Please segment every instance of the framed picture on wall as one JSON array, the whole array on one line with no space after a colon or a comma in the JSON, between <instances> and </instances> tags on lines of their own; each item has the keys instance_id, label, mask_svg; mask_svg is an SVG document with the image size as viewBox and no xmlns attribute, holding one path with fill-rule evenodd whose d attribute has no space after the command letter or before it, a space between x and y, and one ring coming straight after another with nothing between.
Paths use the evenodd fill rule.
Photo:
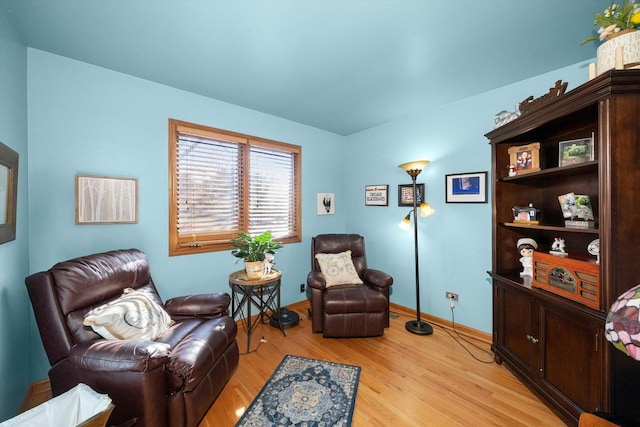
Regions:
<instances>
[{"instance_id":1,"label":"framed picture on wall","mask_svg":"<svg viewBox=\"0 0 640 427\"><path fill-rule=\"evenodd\" d=\"M448 174L445 179L446 187L446 203L487 203L487 172L474 172L472 173Z\"/></svg>"},{"instance_id":2,"label":"framed picture on wall","mask_svg":"<svg viewBox=\"0 0 640 427\"><path fill-rule=\"evenodd\" d=\"M398 206L405 207L403 206L408 206L412 207L414 203L413 184L408 184L404 185L398 185ZM417 200L416 198L417 206L421 204L423 200L425 188L424 183L420 184L416 184Z\"/></svg>"},{"instance_id":3,"label":"framed picture on wall","mask_svg":"<svg viewBox=\"0 0 640 427\"><path fill-rule=\"evenodd\" d=\"M138 204L137 187L137 179L76 175L76 224L128 224L137 223Z\"/></svg>"},{"instance_id":4,"label":"framed picture on wall","mask_svg":"<svg viewBox=\"0 0 640 427\"><path fill-rule=\"evenodd\" d=\"M7 146L0 142L0 244L14 240L16 236L17 190L19 154Z\"/></svg>"},{"instance_id":5,"label":"framed picture on wall","mask_svg":"<svg viewBox=\"0 0 640 427\"><path fill-rule=\"evenodd\" d=\"M334 193L317 193L317 215L331 215L335 214L335 197Z\"/></svg>"},{"instance_id":6,"label":"framed picture on wall","mask_svg":"<svg viewBox=\"0 0 640 427\"><path fill-rule=\"evenodd\" d=\"M365 187L365 206L388 206L388 185L369 185Z\"/></svg>"}]
</instances>

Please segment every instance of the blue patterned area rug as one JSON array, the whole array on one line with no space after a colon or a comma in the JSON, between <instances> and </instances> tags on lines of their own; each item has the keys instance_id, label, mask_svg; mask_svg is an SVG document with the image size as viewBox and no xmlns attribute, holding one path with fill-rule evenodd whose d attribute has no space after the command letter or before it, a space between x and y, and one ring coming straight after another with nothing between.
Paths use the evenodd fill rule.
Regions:
<instances>
[{"instance_id":1,"label":"blue patterned area rug","mask_svg":"<svg viewBox=\"0 0 640 427\"><path fill-rule=\"evenodd\" d=\"M247 427L295 426L304 427L339 426L346 427L351 425L355 401L361 368L357 366L347 365L289 355L286 355L265 385L235 426L238 427Z\"/></svg>"}]
</instances>

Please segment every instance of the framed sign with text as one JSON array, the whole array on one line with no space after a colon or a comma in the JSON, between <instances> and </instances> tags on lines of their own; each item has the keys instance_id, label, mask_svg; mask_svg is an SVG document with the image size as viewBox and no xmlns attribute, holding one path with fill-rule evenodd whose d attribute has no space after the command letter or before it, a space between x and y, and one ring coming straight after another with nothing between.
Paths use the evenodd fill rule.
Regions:
<instances>
[{"instance_id":1,"label":"framed sign with text","mask_svg":"<svg viewBox=\"0 0 640 427\"><path fill-rule=\"evenodd\" d=\"M388 206L388 185L369 185L365 187L365 206Z\"/></svg>"}]
</instances>

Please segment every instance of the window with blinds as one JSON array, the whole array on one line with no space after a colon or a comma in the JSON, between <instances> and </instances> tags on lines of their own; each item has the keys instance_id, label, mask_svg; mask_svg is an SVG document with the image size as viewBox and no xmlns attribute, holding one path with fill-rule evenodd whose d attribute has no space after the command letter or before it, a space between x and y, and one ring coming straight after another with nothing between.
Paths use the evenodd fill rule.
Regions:
<instances>
[{"instance_id":1,"label":"window with blinds","mask_svg":"<svg viewBox=\"0 0 640 427\"><path fill-rule=\"evenodd\" d=\"M284 243L301 241L300 206L300 181L301 147L293 145L169 119L170 225L170 255L178 255L231 249L229 240L242 231L254 236L270 229L275 239Z\"/></svg>"}]
</instances>

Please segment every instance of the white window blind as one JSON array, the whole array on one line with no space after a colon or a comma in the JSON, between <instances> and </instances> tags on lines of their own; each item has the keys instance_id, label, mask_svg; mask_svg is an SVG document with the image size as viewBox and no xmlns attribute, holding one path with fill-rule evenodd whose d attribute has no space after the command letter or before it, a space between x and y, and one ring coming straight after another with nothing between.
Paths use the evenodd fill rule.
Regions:
<instances>
[{"instance_id":1,"label":"white window blind","mask_svg":"<svg viewBox=\"0 0 640 427\"><path fill-rule=\"evenodd\" d=\"M294 157L292 153L260 147L251 146L249 152L250 159L249 188L249 234L254 235L270 230L275 239L290 235L295 228L295 214L290 207L295 205L293 198L295 191Z\"/></svg>"},{"instance_id":2,"label":"white window blind","mask_svg":"<svg viewBox=\"0 0 640 427\"><path fill-rule=\"evenodd\" d=\"M177 228L181 241L198 240L195 236L212 237L222 234L223 238L239 228L238 220L242 203L242 189L239 184L241 147L235 143L190 135L180 134L178 139L177 174L178 215Z\"/></svg>"}]
</instances>

